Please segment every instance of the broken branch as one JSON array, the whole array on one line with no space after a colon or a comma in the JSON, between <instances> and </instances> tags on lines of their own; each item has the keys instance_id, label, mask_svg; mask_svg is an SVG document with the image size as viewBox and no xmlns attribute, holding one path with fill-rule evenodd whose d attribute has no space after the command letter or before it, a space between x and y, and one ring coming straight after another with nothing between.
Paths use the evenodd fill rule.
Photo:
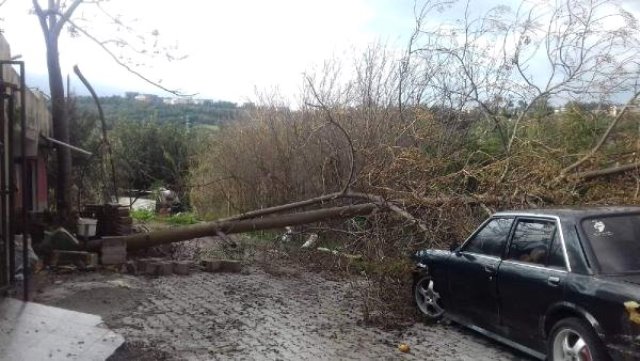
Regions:
<instances>
[{"instance_id":1,"label":"broken branch","mask_svg":"<svg viewBox=\"0 0 640 361\"><path fill-rule=\"evenodd\" d=\"M640 166L640 162L633 163L619 166L616 166L607 168L584 172L577 174L576 178L584 180L588 180L602 176L613 175L623 173L634 170L637 170Z\"/></svg>"}]
</instances>

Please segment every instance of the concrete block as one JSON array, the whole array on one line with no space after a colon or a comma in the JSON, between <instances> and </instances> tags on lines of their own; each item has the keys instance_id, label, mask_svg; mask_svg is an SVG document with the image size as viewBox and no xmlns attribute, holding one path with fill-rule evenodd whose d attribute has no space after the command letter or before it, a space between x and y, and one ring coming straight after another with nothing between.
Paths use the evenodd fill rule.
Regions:
<instances>
[{"instance_id":1,"label":"concrete block","mask_svg":"<svg viewBox=\"0 0 640 361\"><path fill-rule=\"evenodd\" d=\"M101 256L101 263L104 265L118 265L126 263L126 253L103 253Z\"/></svg>"},{"instance_id":2,"label":"concrete block","mask_svg":"<svg viewBox=\"0 0 640 361\"><path fill-rule=\"evenodd\" d=\"M157 274L157 270L158 266L159 263L154 261L155 262L147 262L144 267L141 270L144 274L154 276Z\"/></svg>"},{"instance_id":3,"label":"concrete block","mask_svg":"<svg viewBox=\"0 0 640 361\"><path fill-rule=\"evenodd\" d=\"M156 267L156 275L161 276L171 275L173 272L173 262L169 261L163 261L155 263Z\"/></svg>"},{"instance_id":4,"label":"concrete block","mask_svg":"<svg viewBox=\"0 0 640 361\"><path fill-rule=\"evenodd\" d=\"M148 263L160 261L160 259L156 258L140 258L135 261L137 270L143 273L145 272L146 268Z\"/></svg>"},{"instance_id":5,"label":"concrete block","mask_svg":"<svg viewBox=\"0 0 640 361\"><path fill-rule=\"evenodd\" d=\"M173 264L173 273L177 274L178 275L186 275L190 274L191 268L191 262L185 261L174 261Z\"/></svg>"},{"instance_id":6,"label":"concrete block","mask_svg":"<svg viewBox=\"0 0 640 361\"><path fill-rule=\"evenodd\" d=\"M221 269L222 261L218 260L203 260L201 263L204 268L205 271L210 272L217 272L221 271Z\"/></svg>"},{"instance_id":7,"label":"concrete block","mask_svg":"<svg viewBox=\"0 0 640 361\"><path fill-rule=\"evenodd\" d=\"M130 260L125 264L125 271L130 274L137 275L138 273L137 262Z\"/></svg>"},{"instance_id":8,"label":"concrete block","mask_svg":"<svg viewBox=\"0 0 640 361\"><path fill-rule=\"evenodd\" d=\"M162 276L171 275L173 272L173 262L169 261L153 261L145 263L145 268L139 271L147 275L154 276Z\"/></svg>"},{"instance_id":9,"label":"concrete block","mask_svg":"<svg viewBox=\"0 0 640 361\"><path fill-rule=\"evenodd\" d=\"M101 246L101 261L103 265L113 265L122 264L126 263L126 258L127 254L126 249L126 242L118 237L111 238L107 237L103 238Z\"/></svg>"},{"instance_id":10,"label":"concrete block","mask_svg":"<svg viewBox=\"0 0 640 361\"><path fill-rule=\"evenodd\" d=\"M221 270L224 272L237 273L241 272L242 268L242 265L240 261L227 260L223 260L222 262L221 260Z\"/></svg>"},{"instance_id":11,"label":"concrete block","mask_svg":"<svg viewBox=\"0 0 640 361\"><path fill-rule=\"evenodd\" d=\"M124 248L126 251L126 243L122 237L103 237L102 239L102 243L101 245L102 249L109 248L119 248L117 249Z\"/></svg>"}]
</instances>

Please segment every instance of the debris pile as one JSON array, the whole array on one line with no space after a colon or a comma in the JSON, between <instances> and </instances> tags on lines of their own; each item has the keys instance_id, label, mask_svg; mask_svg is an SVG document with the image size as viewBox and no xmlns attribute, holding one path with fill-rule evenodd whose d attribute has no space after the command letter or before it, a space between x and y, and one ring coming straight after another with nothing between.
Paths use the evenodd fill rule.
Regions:
<instances>
[{"instance_id":1,"label":"debris pile","mask_svg":"<svg viewBox=\"0 0 640 361\"><path fill-rule=\"evenodd\" d=\"M99 220L98 221L96 236L100 237L109 236L122 236L130 234L132 231L132 220L130 213L129 207L117 204L92 204L90 205L86 205L85 209L82 213L83 216Z\"/></svg>"}]
</instances>

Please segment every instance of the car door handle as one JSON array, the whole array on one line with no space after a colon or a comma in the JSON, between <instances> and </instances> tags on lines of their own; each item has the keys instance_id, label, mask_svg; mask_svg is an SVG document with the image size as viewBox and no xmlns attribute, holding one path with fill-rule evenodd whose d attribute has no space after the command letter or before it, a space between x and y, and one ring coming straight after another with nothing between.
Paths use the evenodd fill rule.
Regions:
<instances>
[{"instance_id":1,"label":"car door handle","mask_svg":"<svg viewBox=\"0 0 640 361\"><path fill-rule=\"evenodd\" d=\"M491 274L495 274L496 272L496 268L492 266L485 265L484 267L484 271L487 273Z\"/></svg>"},{"instance_id":2,"label":"car door handle","mask_svg":"<svg viewBox=\"0 0 640 361\"><path fill-rule=\"evenodd\" d=\"M559 286L561 281L559 277L552 276L547 279L547 283L552 286Z\"/></svg>"}]
</instances>

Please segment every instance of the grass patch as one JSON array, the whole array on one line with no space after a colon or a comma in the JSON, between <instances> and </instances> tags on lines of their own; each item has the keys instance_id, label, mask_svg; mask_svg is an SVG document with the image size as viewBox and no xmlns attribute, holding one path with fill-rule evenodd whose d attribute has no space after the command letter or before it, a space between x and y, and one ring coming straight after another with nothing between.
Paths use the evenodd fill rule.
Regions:
<instances>
[{"instance_id":1,"label":"grass patch","mask_svg":"<svg viewBox=\"0 0 640 361\"><path fill-rule=\"evenodd\" d=\"M250 243L257 243L259 244L268 243L270 244L277 240L285 231L263 230L254 231L244 232L241 236Z\"/></svg>"},{"instance_id":2,"label":"grass patch","mask_svg":"<svg viewBox=\"0 0 640 361\"><path fill-rule=\"evenodd\" d=\"M170 224L173 225L189 225L198 223L199 221L193 213L189 212L181 212L176 214L172 215L165 219L165 222Z\"/></svg>"},{"instance_id":3,"label":"grass patch","mask_svg":"<svg viewBox=\"0 0 640 361\"><path fill-rule=\"evenodd\" d=\"M148 222L154 220L156 216L155 212L151 210L147 209L139 209L135 210L132 210L130 213L131 217L135 220L141 222Z\"/></svg>"}]
</instances>

